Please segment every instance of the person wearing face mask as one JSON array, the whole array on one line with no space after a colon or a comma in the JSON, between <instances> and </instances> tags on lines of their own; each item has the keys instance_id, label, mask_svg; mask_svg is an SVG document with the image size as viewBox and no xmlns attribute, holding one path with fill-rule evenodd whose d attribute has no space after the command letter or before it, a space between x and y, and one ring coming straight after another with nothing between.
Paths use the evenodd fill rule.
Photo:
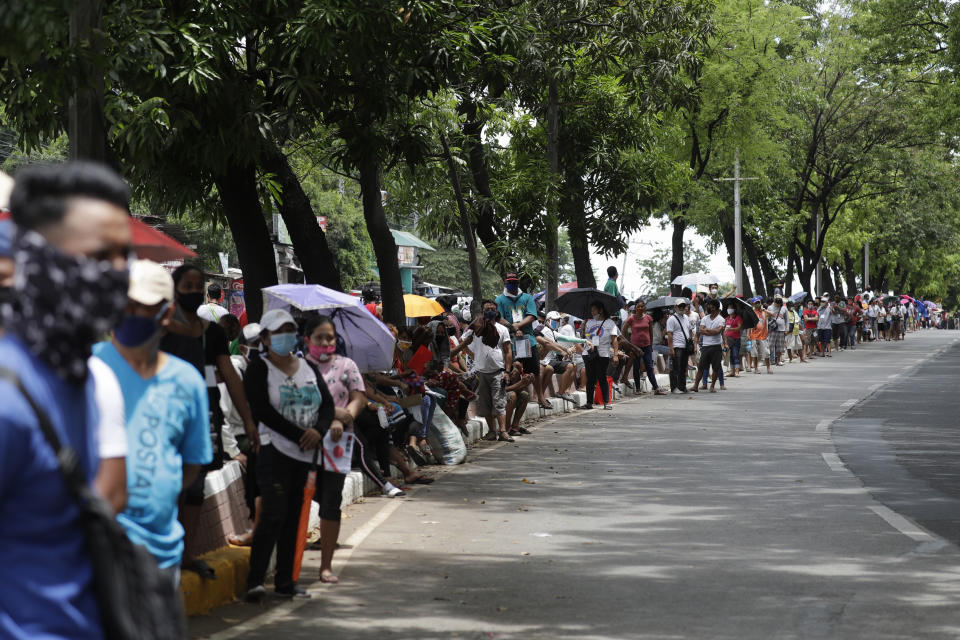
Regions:
<instances>
[{"instance_id":1,"label":"person wearing face mask","mask_svg":"<svg viewBox=\"0 0 960 640\"><path fill-rule=\"evenodd\" d=\"M772 375L770 350L768 343L768 336L769 334L767 314L764 309L761 300L755 298L754 305L754 311L758 319L758 323L754 328L750 330L749 334L753 347L753 352L754 374L760 374L759 365L762 359L766 367L767 373Z\"/></svg>"},{"instance_id":2,"label":"person wearing face mask","mask_svg":"<svg viewBox=\"0 0 960 640\"><path fill-rule=\"evenodd\" d=\"M618 349L618 343L619 331L616 325L610 318L606 309L600 301L591 304L590 310L592 317L586 323L584 329L584 337L587 341L585 346L592 356L584 358L585 362L587 379L586 392L586 402L577 409L591 410L597 384L599 384L604 410L612 410L611 397L612 390L608 386L607 371L611 358L615 366L619 360Z\"/></svg>"},{"instance_id":3,"label":"person wearing face mask","mask_svg":"<svg viewBox=\"0 0 960 640\"><path fill-rule=\"evenodd\" d=\"M817 323L819 315L815 305L815 301L811 300L806 303L802 316L804 332L804 347L807 358L813 358L818 350L818 342L816 338Z\"/></svg>"},{"instance_id":4,"label":"person wearing face mask","mask_svg":"<svg viewBox=\"0 0 960 640\"><path fill-rule=\"evenodd\" d=\"M93 353L109 366L120 382L124 400L128 446L127 463L127 506L117 517L133 542L147 548L156 559L172 590L179 588L179 573L184 544L184 530L177 519L178 498L183 488L190 485L213 456L208 427L208 398L202 376L188 363L159 349L162 334L170 324L173 313L174 286L170 276L162 266L144 259L131 263L129 300L122 320L115 330L111 342L97 344Z\"/></svg>"},{"instance_id":5,"label":"person wearing face mask","mask_svg":"<svg viewBox=\"0 0 960 640\"><path fill-rule=\"evenodd\" d=\"M275 594L284 597L310 597L292 578L303 491L310 465L317 457L325 433L329 430L333 439L339 441L344 431L344 424L336 419L337 411L323 376L306 361L293 353L297 340L295 319L286 311L274 308L261 317L261 339L266 348L265 355L249 362L244 382L253 413L259 424L260 445L256 469L262 504L261 518L254 531L245 599L249 602L260 602L267 595L263 585L271 555L276 548ZM339 529L339 500L334 511L331 495L339 484L342 490L342 477L328 479L326 473L318 475L317 498L321 505L321 519L337 521L333 529ZM321 553L326 560L332 558L332 550Z\"/></svg>"},{"instance_id":6,"label":"person wearing face mask","mask_svg":"<svg viewBox=\"0 0 960 640\"><path fill-rule=\"evenodd\" d=\"M183 493L180 517L186 531L187 548L184 554L183 568L198 573L202 578L213 579L216 573L206 562L196 557L192 550L191 542L199 521L204 497L205 476L208 471L220 468L225 456L222 443L222 433L224 418L220 405L220 392L217 379L222 380L244 423L244 430L255 452L258 446L257 432L244 391L243 384L231 362L226 332L219 324L197 317L197 311L204 300L203 273L196 265L186 264L177 268L172 275L175 288L175 310L172 321L161 341L160 349L193 364L204 378L208 392L210 412L210 433L214 446L214 460Z\"/></svg>"},{"instance_id":7,"label":"person wearing face mask","mask_svg":"<svg viewBox=\"0 0 960 640\"><path fill-rule=\"evenodd\" d=\"M533 385L537 400L542 407L547 408L551 406L544 397L542 379L540 375L540 364L537 354L537 343L534 331L534 323L537 319L537 307L533 296L520 290L519 285L519 277L514 273L508 273L505 278L505 289L495 300L500 318L499 322L510 330L512 342L512 350L518 362L523 364L524 372L534 376Z\"/></svg>"},{"instance_id":8,"label":"person wearing face mask","mask_svg":"<svg viewBox=\"0 0 960 640\"><path fill-rule=\"evenodd\" d=\"M818 310L817 331L818 340L822 357L831 357L832 322L833 312L830 305L828 296L824 295L821 299Z\"/></svg>"},{"instance_id":9,"label":"person wearing face mask","mask_svg":"<svg viewBox=\"0 0 960 640\"><path fill-rule=\"evenodd\" d=\"M666 395L666 391L659 388L657 381L653 360L653 318L646 313L645 301L637 300L632 314L623 325L622 332L624 336L629 336L630 341L640 353L633 359L633 373L635 385L635 394L640 396L642 368L644 369L655 395Z\"/></svg>"},{"instance_id":10,"label":"person wearing face mask","mask_svg":"<svg viewBox=\"0 0 960 640\"><path fill-rule=\"evenodd\" d=\"M127 303L128 274L127 263L131 240L129 228L129 187L110 169L90 162L28 166L19 171L9 206L17 229L12 246L15 273L9 302L3 309L4 336L0 339L0 365L16 376L26 393L40 406L61 443L75 453L80 475L92 483L100 460L96 439L97 417L95 384L87 369L94 341L109 333L121 318ZM5 381L0 386L0 449L4 462L0 469L0 637L25 638L44 637L103 638L100 610L93 584L93 571L78 507L64 482L55 453L42 435L38 418L17 386Z\"/></svg>"}]
</instances>

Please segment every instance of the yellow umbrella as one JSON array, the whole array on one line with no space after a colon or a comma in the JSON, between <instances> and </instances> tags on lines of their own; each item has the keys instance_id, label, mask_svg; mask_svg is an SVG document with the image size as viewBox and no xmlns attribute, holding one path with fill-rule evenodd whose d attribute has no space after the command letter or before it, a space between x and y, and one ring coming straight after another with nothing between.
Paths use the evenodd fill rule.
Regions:
<instances>
[{"instance_id":1,"label":"yellow umbrella","mask_svg":"<svg viewBox=\"0 0 960 640\"><path fill-rule=\"evenodd\" d=\"M433 317L444 312L443 307L434 300L421 296L409 294L403 296L405 307L405 316L410 318L421 317Z\"/></svg>"}]
</instances>

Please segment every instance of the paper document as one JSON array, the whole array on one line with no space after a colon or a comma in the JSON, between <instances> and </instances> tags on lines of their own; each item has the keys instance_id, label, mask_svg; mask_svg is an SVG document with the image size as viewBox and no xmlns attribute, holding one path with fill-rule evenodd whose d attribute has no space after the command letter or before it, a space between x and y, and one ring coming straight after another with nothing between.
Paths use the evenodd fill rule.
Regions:
<instances>
[{"instance_id":1,"label":"paper document","mask_svg":"<svg viewBox=\"0 0 960 640\"><path fill-rule=\"evenodd\" d=\"M322 440L323 452L323 466L324 470L342 474L350 473L352 460L352 454L355 435L351 432L344 432L339 441L334 442L331 436L329 429Z\"/></svg>"}]
</instances>

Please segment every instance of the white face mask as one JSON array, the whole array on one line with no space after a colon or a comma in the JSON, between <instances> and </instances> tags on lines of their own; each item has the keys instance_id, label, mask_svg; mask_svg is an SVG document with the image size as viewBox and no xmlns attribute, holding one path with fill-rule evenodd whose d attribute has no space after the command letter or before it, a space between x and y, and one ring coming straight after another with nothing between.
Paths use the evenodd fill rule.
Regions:
<instances>
[{"instance_id":1,"label":"white face mask","mask_svg":"<svg viewBox=\"0 0 960 640\"><path fill-rule=\"evenodd\" d=\"M733 308L728 308L727 311L728 315L731 314L733 314L734 311Z\"/></svg>"}]
</instances>

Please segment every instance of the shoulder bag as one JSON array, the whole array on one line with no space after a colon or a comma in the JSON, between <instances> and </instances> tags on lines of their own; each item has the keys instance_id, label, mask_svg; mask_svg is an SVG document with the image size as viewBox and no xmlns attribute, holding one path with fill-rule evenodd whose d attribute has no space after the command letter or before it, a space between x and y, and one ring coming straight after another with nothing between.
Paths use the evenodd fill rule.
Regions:
<instances>
[{"instance_id":1,"label":"shoulder bag","mask_svg":"<svg viewBox=\"0 0 960 640\"><path fill-rule=\"evenodd\" d=\"M72 448L63 446L49 419L26 390L17 374L0 366L0 379L6 380L18 390L32 409L45 439L56 455L60 472L69 492L78 506L88 552L92 562L94 588L99 607L104 637L110 640L180 640L186 637L186 625L179 593L168 578L162 575L155 559L144 547L133 544L117 521L109 504L91 490L79 467L77 454Z\"/></svg>"}]
</instances>

